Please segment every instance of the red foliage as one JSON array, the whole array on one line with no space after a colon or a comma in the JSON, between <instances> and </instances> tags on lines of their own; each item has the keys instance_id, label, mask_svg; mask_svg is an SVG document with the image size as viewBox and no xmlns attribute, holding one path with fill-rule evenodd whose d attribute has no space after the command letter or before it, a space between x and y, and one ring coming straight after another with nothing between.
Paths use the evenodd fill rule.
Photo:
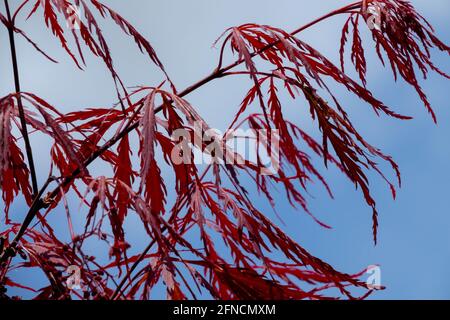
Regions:
<instances>
[{"instance_id":1,"label":"red foliage","mask_svg":"<svg viewBox=\"0 0 450 320\"><path fill-rule=\"evenodd\" d=\"M403 120L410 119L393 111L367 89L367 64L361 33L371 18L369 7L384 5L380 15L380 24L370 29L381 63L389 62L395 77L401 77L416 90L435 121L435 116L416 74L418 68L425 78L429 69L449 77L432 63L430 53L433 48L449 53L449 48L438 39L429 23L417 13L409 2L401 0L360 1L337 10L291 33L266 25L248 24L228 29L217 42L222 46L218 68L210 75L183 91L176 90L151 44L129 22L98 0L24 0L12 16L0 14L0 22L12 32L23 37L40 53L49 59L55 61L14 24L20 13L28 11L28 17L42 13L46 25L79 69L84 65L83 47L102 60L115 80L120 108L88 108L64 115L44 99L28 92L14 92L0 99L0 184L4 202L6 222L1 229L0 266L0 287L14 287L38 293L35 299L63 299L76 297L84 299L149 299L156 284L164 282L169 299L195 298L205 291L214 299L311 299L334 298L329 289L337 288L343 297L353 298L358 287L362 298L372 291L361 279L361 274L351 275L341 272L314 256L290 237L257 208L242 176L247 175L265 199L275 208L276 204L271 195L273 185L282 188L292 207L299 207L326 228L309 210L305 195L309 181L318 179L332 195L331 189L310 158L315 155L336 166L359 189L373 212L373 234L376 243L378 224L376 203L369 187L368 170L375 170L387 183L395 198L396 188L380 169L378 163L381 159L391 165L400 185L400 171L392 158L367 142L357 131L343 105L326 83L334 82L371 107L375 113ZM245 159L226 146L225 140L207 133L210 126L184 97L212 80L242 75L251 77L251 86L231 122L230 129L278 130L279 171L268 176L261 159L264 153L272 155L274 146L268 138L256 137L257 161ZM138 47L162 72L167 81L156 87L140 87L129 93L116 71L108 44L95 13L102 18L110 19L135 41ZM217 163L209 164L204 172L194 163L174 161L173 155L180 152L172 135L178 129L184 129L193 138L199 134L194 128L200 122L202 130L228 157L235 156L242 160L236 165ZM22 119L35 134L44 134L52 139L50 175L39 191L33 191L30 182L32 174L23 156L33 150L21 150L13 127L21 128ZM340 52L341 66L336 66L317 50L295 35L338 13L349 16L343 27ZM292 99L306 101L312 118L321 132L322 141L316 141L293 121L286 118L279 95L283 88ZM130 256L124 224L131 213L139 216L146 231L149 244L141 254ZM10 271L18 269L39 268L49 281L46 288L30 288L11 279ZM69 244L58 238L47 219L49 214L59 214L63 207L66 211L71 239ZM78 196L87 213L84 230L73 228L68 194ZM9 208L21 193L30 209L23 223L12 222L8 217ZM111 261L105 263L85 253L88 240L97 240L108 246ZM70 290L65 272L70 265L80 269L83 291ZM350 58L360 78L354 81L344 70L345 44L352 41ZM87 169L95 160L111 168L111 177L97 176ZM224 67L223 63L228 49L237 55L237 61ZM162 178L162 167L172 169L174 181L170 184ZM194 147L206 154L214 155L204 142L194 142ZM68 30L63 22L78 19L79 30ZM176 194L176 198L169 209L168 193ZM256 100L260 112L248 112ZM69 33L76 48L71 48L67 37ZM78 17L75 8L81 8L84 16ZM221 242L227 249L218 250ZM193 154L182 154L188 160Z\"/></svg>"}]
</instances>

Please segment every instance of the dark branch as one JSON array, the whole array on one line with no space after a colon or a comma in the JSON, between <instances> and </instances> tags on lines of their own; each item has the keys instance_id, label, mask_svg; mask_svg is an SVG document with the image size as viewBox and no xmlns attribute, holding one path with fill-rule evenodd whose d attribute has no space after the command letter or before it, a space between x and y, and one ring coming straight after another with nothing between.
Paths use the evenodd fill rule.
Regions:
<instances>
[{"instance_id":1,"label":"dark branch","mask_svg":"<svg viewBox=\"0 0 450 320\"><path fill-rule=\"evenodd\" d=\"M14 34L14 22L12 18L9 5L8 0L4 0L8 20L9 24L8 29L9 38L11 53L14 74L15 90L17 94L17 100L20 120L21 126L21 130L25 145L26 153L30 170L31 177L33 190L33 194L36 195L38 192L38 188L36 172L34 163L32 150L27 129L27 125L25 117L24 110L21 97L19 93L21 92L20 80L18 67L17 56Z\"/></svg>"}]
</instances>

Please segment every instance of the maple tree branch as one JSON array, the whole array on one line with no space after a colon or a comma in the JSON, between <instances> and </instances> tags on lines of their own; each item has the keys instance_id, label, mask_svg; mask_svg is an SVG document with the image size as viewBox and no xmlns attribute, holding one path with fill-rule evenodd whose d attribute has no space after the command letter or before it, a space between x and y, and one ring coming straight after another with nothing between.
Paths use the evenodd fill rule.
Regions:
<instances>
[{"instance_id":1,"label":"maple tree branch","mask_svg":"<svg viewBox=\"0 0 450 320\"><path fill-rule=\"evenodd\" d=\"M42 199L36 199L35 204L31 206L22 225L20 230L25 230L17 234L13 241L0 257L0 264L9 258L11 253L15 252L17 245L34 218L40 210L48 207L48 203ZM226 72L244 63L245 59L240 59L225 67L217 68L210 74L177 94L179 97L183 97L193 92L214 80L226 76ZM83 167L87 167L91 164L103 154L117 143L124 137L133 131L138 128L140 121L138 120L133 123L128 123L124 129L105 143L105 144L90 155L83 163ZM290 36L295 35L324 20L336 15L346 13L350 10L358 9L362 2L356 2L331 12L297 29L290 33ZM53 199L57 198L61 191L75 180L83 170L79 166L70 176L66 177L52 191L47 194L46 199ZM257 56L277 45L282 40L278 40L269 44L265 47L252 53L251 56L252 58ZM157 114L163 110L163 106L160 106L153 111ZM117 291L114 295L118 295L121 285ZM127 279L126 275L123 279Z\"/></svg>"},{"instance_id":2,"label":"maple tree branch","mask_svg":"<svg viewBox=\"0 0 450 320\"><path fill-rule=\"evenodd\" d=\"M116 298L119 294L123 295L122 288L124 286L131 275L138 266L145 258L148 253L156 242L154 238L147 246L140 255L137 260L133 263L132 267L128 270L126 276L125 274L123 278L110 298L111 300L115 300ZM162 227L161 232L166 231Z\"/></svg>"},{"instance_id":3,"label":"maple tree branch","mask_svg":"<svg viewBox=\"0 0 450 320\"><path fill-rule=\"evenodd\" d=\"M24 140L25 146L30 172L32 183L33 193L35 196L38 192L37 176L34 163L32 149L27 129L27 125L22 101L20 94L21 90L20 79L18 67L17 56L14 33L14 22L12 18L9 5L8 0L4 0L9 25L7 26L9 37L10 46L13 69L14 76L15 90L17 94L17 100L19 115L21 126L21 132Z\"/></svg>"},{"instance_id":4,"label":"maple tree branch","mask_svg":"<svg viewBox=\"0 0 450 320\"><path fill-rule=\"evenodd\" d=\"M41 198L44 194L50 183L56 179L53 177L49 177L45 183L37 193L31 206L25 218L13 240L6 249L2 252L0 252L0 266L10 258L15 256L16 252L17 246L20 240L26 232L29 226L40 209L45 208L46 204Z\"/></svg>"},{"instance_id":5,"label":"maple tree branch","mask_svg":"<svg viewBox=\"0 0 450 320\"><path fill-rule=\"evenodd\" d=\"M341 8L331 12L316 19L307 24L300 27L289 34L291 36L297 35L299 33L318 23L331 17L340 14L346 13L351 10L359 8L361 3L360 1L353 3ZM255 57L272 48L281 42L281 40L279 40L269 44L262 48L250 54L251 58ZM228 71L245 62L245 58L242 58L233 63L226 67L220 69L221 63L220 61L219 65L218 70L224 72ZM223 57L222 58L223 53L222 52L220 60L222 61Z\"/></svg>"}]
</instances>

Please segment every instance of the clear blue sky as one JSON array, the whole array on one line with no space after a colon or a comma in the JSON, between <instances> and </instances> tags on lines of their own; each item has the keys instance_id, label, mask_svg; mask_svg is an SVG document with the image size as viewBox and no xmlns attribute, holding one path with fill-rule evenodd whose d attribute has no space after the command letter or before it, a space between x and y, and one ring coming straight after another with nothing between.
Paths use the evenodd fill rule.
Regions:
<instances>
[{"instance_id":1,"label":"clear blue sky","mask_svg":"<svg viewBox=\"0 0 450 320\"><path fill-rule=\"evenodd\" d=\"M450 154L450 114L448 98L449 82L432 75L423 85L428 93L438 116L439 124L435 126L413 91L402 83L393 84L389 70L383 70L372 53L369 53L369 85L376 95L401 112L414 116L415 120L404 122L376 118L366 106L353 99L349 100L350 112L355 124L370 142L394 157L400 166L404 183L397 200L393 201L388 190L379 178L373 177L372 185L380 213L380 228L379 245L374 248L371 235L371 213L361 196L343 176L334 171L326 173L335 194L335 200L329 199L321 188L311 188L310 206L320 219L333 226L332 230L323 230L301 212L295 212L286 205L282 193L275 197L280 202L279 210L287 224L284 228L308 250L344 272L356 272L371 264L381 264L382 284L388 288L373 298L404 299L450 299L450 212L449 208ZM207 0L185 1L170 0L152 1L132 0L128 1L110 0L109 4L123 14L150 40L177 86L183 88L209 73L215 66L218 52L210 47L218 36L228 27L249 22L272 25L292 30L321 15L350 1L332 0L327 1ZM52 102L62 111L70 111L82 106L109 105L114 101L113 86L104 67L94 59L88 59L88 68L86 72L74 71L74 66L63 55L58 43L52 39L36 19L31 19L23 28L62 62L55 66L44 60L23 43L19 43L19 60L24 90L33 91ZM209 85L188 97L189 101L201 111L213 126L223 129L236 110L249 84L247 80L237 81L225 80ZM104 27L105 31L111 30L111 40L117 67L128 85L155 85L162 79L141 55L130 52L130 42L118 33L116 28ZM321 24L302 34L301 38L314 46L334 61L338 62L338 48L342 19L334 19ZM450 0L413 0L413 4L431 21L443 41L450 44L449 20ZM9 72L9 49L4 45L0 49L0 71ZM0 90L2 95L12 90L12 79L3 75L0 79ZM435 59L449 73L448 57L436 54ZM37 158L41 166L46 165L47 151L43 148ZM33 275L19 274L31 283L40 283ZM24 208L17 204L14 216L19 219ZM139 235L130 234L134 241L145 245ZM1 28L0 38L5 39L7 33Z\"/></svg>"}]
</instances>

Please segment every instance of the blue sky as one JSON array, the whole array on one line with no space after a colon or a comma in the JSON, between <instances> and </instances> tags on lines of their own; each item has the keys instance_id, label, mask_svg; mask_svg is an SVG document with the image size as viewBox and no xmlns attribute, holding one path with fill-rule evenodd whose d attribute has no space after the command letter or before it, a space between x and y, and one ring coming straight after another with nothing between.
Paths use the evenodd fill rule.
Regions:
<instances>
[{"instance_id":1,"label":"blue sky","mask_svg":"<svg viewBox=\"0 0 450 320\"><path fill-rule=\"evenodd\" d=\"M450 154L450 114L448 99L449 82L434 75L423 83L438 116L439 125L435 126L414 91L400 82L394 84L390 71L382 68L373 53L369 51L368 60L369 87L379 97L398 111L414 116L414 120L405 122L375 117L368 107L353 99L349 100L349 111L356 126L370 142L395 158L402 172L403 186L394 202L382 180L373 176L372 185L380 214L380 231L378 247L373 245L371 233L371 212L362 197L342 175L333 170L325 173L335 194L335 200L329 199L322 188L311 187L310 208L319 218L332 226L333 230L324 230L304 214L288 207L282 193L275 196L280 204L278 208L286 223L285 230L312 253L344 271L357 272L369 265L380 264L383 284L388 288L372 297L380 299L450 299L450 212L449 208ZM177 86L182 89L207 74L216 66L218 50L211 47L215 39L228 27L250 22L273 25L290 31L350 1L333 0L325 1L208 0L182 1L173 0L157 1L132 0L128 1L110 0L109 4L133 23L151 42ZM77 109L81 106L111 105L115 98L112 83L105 68L94 59L88 59L87 71L74 71L74 66L64 56L58 44L41 25L37 18L20 26L61 62L56 66L43 59L24 43L19 42L19 60L24 90L32 91L47 99L64 112ZM211 125L220 129L227 125L249 86L248 80L224 79L204 87L187 98L205 117ZM119 34L116 28L105 26L105 32L109 34L118 69L128 85L154 85L161 82L161 75L135 50L130 51L130 40ZM335 18L302 33L300 37L318 49L333 61L338 62L338 47L343 19ZM450 43L449 19L450 5L449 0L412 0L419 10L435 27L438 34L446 43ZM0 47L0 70L10 71L8 47ZM0 79L0 91L2 95L12 90L12 79L3 75ZM448 57L436 53L435 61L449 73ZM45 167L48 151L44 147L39 149L38 166ZM307 126L312 125L299 114L287 111ZM145 246L139 235L130 234L136 243ZM23 207L16 205L16 218L20 218ZM46 142L40 138L34 142L44 146ZM290 109L292 102L286 99L285 107ZM5 39L6 33L2 28L0 37ZM28 280L33 283L38 281L32 277ZM128 223L132 228L135 220Z\"/></svg>"}]
</instances>

